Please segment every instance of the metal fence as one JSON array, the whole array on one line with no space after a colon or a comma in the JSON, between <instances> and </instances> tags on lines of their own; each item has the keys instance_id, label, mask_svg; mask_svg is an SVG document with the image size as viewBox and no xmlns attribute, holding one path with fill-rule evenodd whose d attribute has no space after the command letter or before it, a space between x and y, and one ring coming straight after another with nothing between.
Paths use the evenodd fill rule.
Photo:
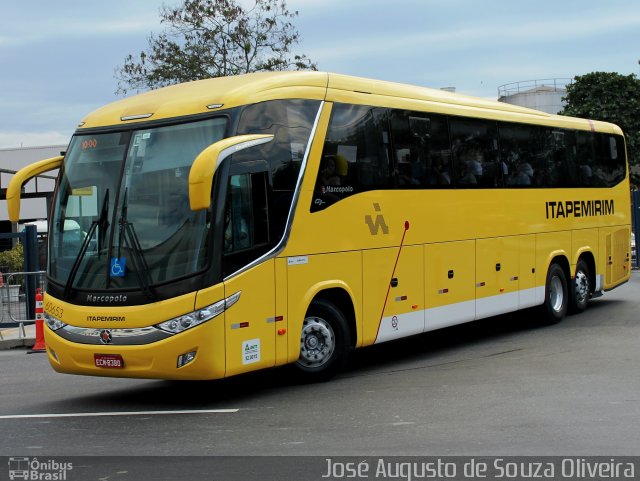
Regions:
<instances>
[{"instance_id":1,"label":"metal fence","mask_svg":"<svg viewBox=\"0 0 640 481\"><path fill-rule=\"evenodd\" d=\"M35 306L35 299L30 299L27 293L31 290L27 286L32 285L41 289L43 295L46 289L46 280L45 271L37 271L35 272L26 272L8 273L4 274L4 282L0 287L0 327L4 327L8 324L14 325L34 322L35 318L28 314L34 310L31 306Z\"/></svg>"}]
</instances>

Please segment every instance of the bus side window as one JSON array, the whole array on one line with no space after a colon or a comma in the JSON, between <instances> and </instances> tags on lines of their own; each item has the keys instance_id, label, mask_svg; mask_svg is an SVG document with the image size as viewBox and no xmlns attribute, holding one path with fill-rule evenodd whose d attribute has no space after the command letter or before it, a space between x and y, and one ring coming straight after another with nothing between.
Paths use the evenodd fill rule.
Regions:
<instances>
[{"instance_id":1,"label":"bus side window","mask_svg":"<svg viewBox=\"0 0 640 481\"><path fill-rule=\"evenodd\" d=\"M501 160L507 188L520 188L554 186L565 186L563 170L554 164L561 160L565 154L562 150L560 142L565 138L552 130L533 125L509 123L500 123L499 130L501 153Z\"/></svg>"},{"instance_id":2,"label":"bus side window","mask_svg":"<svg viewBox=\"0 0 640 481\"><path fill-rule=\"evenodd\" d=\"M452 152L456 185L463 188L488 188L503 187L504 165L499 161L498 150L498 135L495 122L488 120L451 117L449 122L451 135Z\"/></svg>"},{"instance_id":3,"label":"bus side window","mask_svg":"<svg viewBox=\"0 0 640 481\"><path fill-rule=\"evenodd\" d=\"M576 136L577 144L577 151L578 171L579 185L583 187L603 187L602 177L595 172L596 156L598 150L596 143L596 137L590 132L582 131L578 131Z\"/></svg>"},{"instance_id":4,"label":"bus side window","mask_svg":"<svg viewBox=\"0 0 640 481\"><path fill-rule=\"evenodd\" d=\"M624 152L624 146L621 138L605 134L591 134L595 137L596 147L596 151L595 160L593 166L593 175L596 180L596 186L603 187L610 187L614 186L619 182L624 179L626 171L626 166L624 160L624 155L620 154Z\"/></svg>"},{"instance_id":5,"label":"bus side window","mask_svg":"<svg viewBox=\"0 0 640 481\"><path fill-rule=\"evenodd\" d=\"M414 188L427 188L450 187L451 182L449 161L450 157L450 146L447 121L445 116L420 112L394 111L390 117L393 150L395 158L395 165L396 187L401 189Z\"/></svg>"},{"instance_id":6,"label":"bus side window","mask_svg":"<svg viewBox=\"0 0 640 481\"><path fill-rule=\"evenodd\" d=\"M374 107L344 104L336 104L333 108L330 122L324 145L322 157L317 175L314 196L310 210L312 212L320 211L351 195L372 190L392 189L394 185L392 162L389 151L389 130L387 109Z\"/></svg>"}]
</instances>

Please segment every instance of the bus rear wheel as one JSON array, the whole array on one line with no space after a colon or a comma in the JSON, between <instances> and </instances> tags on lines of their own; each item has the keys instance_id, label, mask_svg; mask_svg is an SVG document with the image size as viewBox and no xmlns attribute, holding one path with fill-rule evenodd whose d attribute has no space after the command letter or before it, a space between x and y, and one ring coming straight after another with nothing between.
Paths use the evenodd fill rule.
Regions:
<instances>
[{"instance_id":1,"label":"bus rear wheel","mask_svg":"<svg viewBox=\"0 0 640 481\"><path fill-rule=\"evenodd\" d=\"M333 303L322 300L317 300L312 302L304 319L300 336L300 356L295 365L302 381L313 382L320 382L329 380L342 368L346 361L350 350L350 335L347 322L341 311Z\"/></svg>"},{"instance_id":2,"label":"bus rear wheel","mask_svg":"<svg viewBox=\"0 0 640 481\"><path fill-rule=\"evenodd\" d=\"M570 307L570 311L573 313L578 313L582 312L586 309L591 293L591 285L589 268L584 260L579 260L577 264L575 276L573 284Z\"/></svg>"},{"instance_id":3,"label":"bus rear wheel","mask_svg":"<svg viewBox=\"0 0 640 481\"><path fill-rule=\"evenodd\" d=\"M568 306L569 296L568 287L565 273L560 265L553 263L549 268L546 281L545 290L545 299L543 307L546 321L549 324L554 324L560 322L566 314Z\"/></svg>"}]
</instances>

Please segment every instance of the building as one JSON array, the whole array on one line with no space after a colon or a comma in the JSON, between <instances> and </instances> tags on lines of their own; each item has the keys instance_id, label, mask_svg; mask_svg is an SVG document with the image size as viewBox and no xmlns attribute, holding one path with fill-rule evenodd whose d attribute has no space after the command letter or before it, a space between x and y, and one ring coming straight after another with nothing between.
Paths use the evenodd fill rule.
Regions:
<instances>
[{"instance_id":1,"label":"building","mask_svg":"<svg viewBox=\"0 0 640 481\"><path fill-rule=\"evenodd\" d=\"M11 179L16 171L36 161L58 156L66 149L66 145L55 145L51 146L15 148L9 149L0 149L0 233L16 232L17 226L9 221L6 199L6 190ZM30 180L24 185L21 206L21 222L27 222L48 218L48 211L55 184L56 171L51 171ZM8 246L1 245L0 249Z\"/></svg>"},{"instance_id":2,"label":"building","mask_svg":"<svg viewBox=\"0 0 640 481\"><path fill-rule=\"evenodd\" d=\"M562 78L548 79L524 81L502 85L498 89L499 96L498 101L542 111L552 114L556 114L562 110L565 103L562 98L566 95L566 85L572 82L572 79Z\"/></svg>"}]
</instances>

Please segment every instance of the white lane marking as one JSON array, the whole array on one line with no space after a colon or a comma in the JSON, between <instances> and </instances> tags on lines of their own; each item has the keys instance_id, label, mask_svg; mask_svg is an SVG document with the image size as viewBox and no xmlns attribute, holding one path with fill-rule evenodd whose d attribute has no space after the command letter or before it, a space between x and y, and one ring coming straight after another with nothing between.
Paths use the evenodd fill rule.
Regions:
<instances>
[{"instance_id":1,"label":"white lane marking","mask_svg":"<svg viewBox=\"0 0 640 481\"><path fill-rule=\"evenodd\" d=\"M135 411L113 412L78 413L67 413L35 414L13 415L1 415L0 420L7 419L20 419L43 418L59 418L82 417L118 416L158 415L183 414L201 414L234 413L238 412L240 409L214 409L212 410L189 410L167 411Z\"/></svg>"}]
</instances>

